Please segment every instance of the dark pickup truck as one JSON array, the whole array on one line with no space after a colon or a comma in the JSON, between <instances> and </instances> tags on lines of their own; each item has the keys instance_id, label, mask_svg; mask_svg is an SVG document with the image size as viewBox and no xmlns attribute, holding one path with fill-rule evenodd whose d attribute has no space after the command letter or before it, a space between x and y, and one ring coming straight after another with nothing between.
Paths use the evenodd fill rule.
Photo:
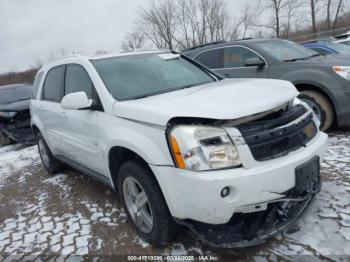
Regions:
<instances>
[{"instance_id":1,"label":"dark pickup truck","mask_svg":"<svg viewBox=\"0 0 350 262\"><path fill-rule=\"evenodd\" d=\"M0 86L0 146L8 145L14 142L31 143L35 140L31 130L30 125L30 114L29 110L30 100L32 96L33 91L33 87L29 85L23 84L16 84L12 85Z\"/></svg>"}]
</instances>

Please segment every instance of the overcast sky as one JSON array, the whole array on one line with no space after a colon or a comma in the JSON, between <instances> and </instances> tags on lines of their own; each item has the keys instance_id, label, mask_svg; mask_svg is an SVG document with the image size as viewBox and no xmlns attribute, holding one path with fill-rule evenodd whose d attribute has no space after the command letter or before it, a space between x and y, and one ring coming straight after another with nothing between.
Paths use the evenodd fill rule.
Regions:
<instances>
[{"instance_id":1,"label":"overcast sky","mask_svg":"<svg viewBox=\"0 0 350 262\"><path fill-rule=\"evenodd\" d=\"M141 8L148 4L149 0L26 0L0 0L0 73L11 71L16 71L26 69L35 63L36 59L45 60L53 52L58 54L60 50L65 50L70 52L76 50L89 55L98 50L105 50L116 51L120 50L121 43L126 33L132 30ZM234 13L239 12L246 2L256 0L230 0L230 12Z\"/></svg>"}]
</instances>

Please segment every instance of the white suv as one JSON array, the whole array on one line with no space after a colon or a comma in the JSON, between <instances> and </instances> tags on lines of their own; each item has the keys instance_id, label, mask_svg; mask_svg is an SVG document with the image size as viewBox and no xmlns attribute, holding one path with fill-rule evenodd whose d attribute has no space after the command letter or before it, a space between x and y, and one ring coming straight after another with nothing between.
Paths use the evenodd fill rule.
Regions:
<instances>
[{"instance_id":1,"label":"white suv","mask_svg":"<svg viewBox=\"0 0 350 262\"><path fill-rule=\"evenodd\" d=\"M38 72L35 82L35 97L31 104L32 128L38 139L38 146L43 164L50 174L60 170L64 163L99 179L117 191L128 215L140 236L153 245L162 245L174 237L178 223L187 226L205 242L217 247L240 247L258 244L293 223L320 189L320 165L327 142L327 135L318 130L319 123L308 106L297 99L298 93L291 83L279 80L253 79L225 79L189 58L178 54L165 51L145 51L90 58L78 56L71 56L45 66Z\"/></svg>"}]
</instances>

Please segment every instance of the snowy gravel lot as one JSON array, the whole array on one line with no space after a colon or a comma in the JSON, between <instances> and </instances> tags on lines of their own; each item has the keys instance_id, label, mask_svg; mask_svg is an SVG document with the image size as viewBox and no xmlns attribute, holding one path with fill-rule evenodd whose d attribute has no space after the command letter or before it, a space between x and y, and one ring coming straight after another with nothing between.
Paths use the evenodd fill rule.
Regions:
<instances>
[{"instance_id":1,"label":"snowy gravel lot","mask_svg":"<svg viewBox=\"0 0 350 262\"><path fill-rule=\"evenodd\" d=\"M290 256L302 255L311 255L319 259L346 261L350 258L350 131L339 131L330 134L328 153L322 167L323 188L321 192L299 221L295 231L281 234L259 247L231 250L212 249L202 245L190 232L183 232L174 243L160 249L153 248L139 239L127 221L125 214L118 203L115 193L100 183L71 169L50 177L43 169L36 147L25 147L16 145L0 148L0 261L2 255L109 255L127 254L150 255L236 255L242 259L259 260L294 259ZM303 259L309 261L309 256Z\"/></svg>"}]
</instances>

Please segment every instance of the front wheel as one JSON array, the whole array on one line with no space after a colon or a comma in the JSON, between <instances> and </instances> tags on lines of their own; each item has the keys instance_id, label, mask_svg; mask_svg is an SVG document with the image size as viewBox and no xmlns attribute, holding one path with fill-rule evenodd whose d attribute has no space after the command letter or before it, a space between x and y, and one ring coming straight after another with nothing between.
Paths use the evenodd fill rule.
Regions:
<instances>
[{"instance_id":1,"label":"front wheel","mask_svg":"<svg viewBox=\"0 0 350 262\"><path fill-rule=\"evenodd\" d=\"M330 128L334 121L335 115L333 107L329 99L322 94L316 91L309 90L305 90L300 93L299 98L308 104L314 112L317 117L319 118L321 123L320 128L322 131L326 131Z\"/></svg>"},{"instance_id":2,"label":"front wheel","mask_svg":"<svg viewBox=\"0 0 350 262\"><path fill-rule=\"evenodd\" d=\"M171 216L160 189L149 168L144 164L138 161L133 160L123 164L119 172L118 179L118 187L119 195L129 219L131 220L139 236L146 241L154 246L161 246L165 244L175 237L176 233L176 225Z\"/></svg>"},{"instance_id":3,"label":"front wheel","mask_svg":"<svg viewBox=\"0 0 350 262\"><path fill-rule=\"evenodd\" d=\"M63 164L53 156L42 135L39 133L37 138L38 148L39 154L41 158L43 164L48 173L52 174L56 173L62 169L63 168Z\"/></svg>"}]
</instances>

